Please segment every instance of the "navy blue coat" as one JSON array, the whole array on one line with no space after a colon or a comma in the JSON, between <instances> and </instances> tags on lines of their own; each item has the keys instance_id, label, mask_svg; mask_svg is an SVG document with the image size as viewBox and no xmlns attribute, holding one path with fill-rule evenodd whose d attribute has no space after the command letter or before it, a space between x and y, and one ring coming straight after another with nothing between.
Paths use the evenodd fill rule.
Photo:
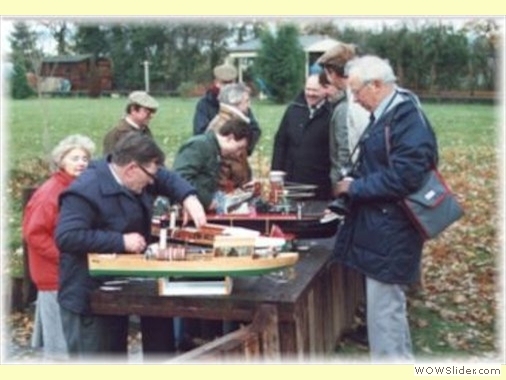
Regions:
<instances>
[{"instance_id":1,"label":"navy blue coat","mask_svg":"<svg viewBox=\"0 0 506 380\"><path fill-rule=\"evenodd\" d=\"M61 253L60 262L60 286L58 297L61 306L76 313L89 314L89 294L100 285L101 280L91 277L88 272L87 253L91 252L102 253L124 253L123 233L136 232L142 234L149 243L151 236L151 224L153 203L157 195L167 196L173 201L180 202L195 191L191 185L177 174L163 169L158 169L156 183L146 187L142 194L137 195L117 183L110 170L107 161L101 160L91 164L89 168L76 179L68 189L60 195L60 216L55 235L56 241Z\"/></svg>"},{"instance_id":2,"label":"navy blue coat","mask_svg":"<svg viewBox=\"0 0 506 380\"><path fill-rule=\"evenodd\" d=\"M332 114L332 107L327 101L310 117L308 105L303 92L287 107L275 137L271 166L272 170L286 171L286 181L317 185L316 198L326 200L331 198L329 138L330 119Z\"/></svg>"},{"instance_id":3,"label":"navy blue coat","mask_svg":"<svg viewBox=\"0 0 506 380\"><path fill-rule=\"evenodd\" d=\"M419 279L423 239L408 218L399 202L404 197L420 187L426 174L437 160L437 145L435 136L430 125L412 100L398 92L392 104L367 133L361 143L357 177L350 186L351 209L338 233L335 249L335 256L339 260L372 278L385 283L406 284L415 282ZM390 158L392 165L389 165L385 137L385 125L390 119Z\"/></svg>"}]
</instances>

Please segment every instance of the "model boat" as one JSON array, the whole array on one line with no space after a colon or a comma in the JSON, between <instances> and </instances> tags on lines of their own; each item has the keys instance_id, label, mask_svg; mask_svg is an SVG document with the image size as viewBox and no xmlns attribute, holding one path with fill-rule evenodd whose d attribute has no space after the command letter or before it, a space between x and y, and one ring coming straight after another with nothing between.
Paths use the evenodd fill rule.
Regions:
<instances>
[{"instance_id":1,"label":"model boat","mask_svg":"<svg viewBox=\"0 0 506 380\"><path fill-rule=\"evenodd\" d=\"M170 232L164 223L160 232L160 242L150 245L144 254L106 254L90 253L88 257L89 271L92 276L108 275L119 276L136 276L159 277L175 276L190 277L227 277L265 274L269 272L279 270L294 265L298 259L298 253L282 252L287 240L280 238L261 236L257 231L253 231L242 228L233 228L209 224L198 229L194 228L176 228Z\"/></svg>"},{"instance_id":2,"label":"model boat","mask_svg":"<svg viewBox=\"0 0 506 380\"><path fill-rule=\"evenodd\" d=\"M292 266L298 261L298 253L285 252L272 256L245 256L229 257L225 256L219 257L201 253L191 254L184 260L156 260L148 259L142 254L100 254L92 253L88 254L89 271L92 276L125 276L148 277L168 277L172 276L191 277L228 277L262 275Z\"/></svg>"}]
</instances>

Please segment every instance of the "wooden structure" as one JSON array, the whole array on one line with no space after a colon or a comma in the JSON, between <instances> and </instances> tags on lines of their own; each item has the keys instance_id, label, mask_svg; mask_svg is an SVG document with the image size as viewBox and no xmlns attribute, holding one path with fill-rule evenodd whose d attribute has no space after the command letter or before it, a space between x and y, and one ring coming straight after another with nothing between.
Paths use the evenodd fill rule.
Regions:
<instances>
[{"instance_id":1,"label":"wooden structure","mask_svg":"<svg viewBox=\"0 0 506 380\"><path fill-rule=\"evenodd\" d=\"M204 319L237 321L247 327L231 333L181 357L188 360L255 360L316 360L325 354L333 352L336 344L343 332L351 325L356 307L363 296L363 280L360 275L338 264L329 264L332 252L320 246L316 246L304 253L299 253L299 260L294 268L294 276L288 280L280 280L270 275L234 278L234 291L228 296L192 296L162 297L158 296L156 280L148 281L131 281L118 291L108 292L98 289L91 294L91 308L93 313L109 315L129 315L198 318Z\"/></svg>"},{"instance_id":2,"label":"wooden structure","mask_svg":"<svg viewBox=\"0 0 506 380\"><path fill-rule=\"evenodd\" d=\"M281 360L278 327L278 319L276 308L271 305L266 304L259 307L252 320L251 324L244 326L239 329L188 352L181 355L170 361L172 363L183 363L193 361L227 362L227 360L240 358L244 361L257 361L261 356L264 360L273 361L277 361Z\"/></svg>"},{"instance_id":3,"label":"wooden structure","mask_svg":"<svg viewBox=\"0 0 506 380\"><path fill-rule=\"evenodd\" d=\"M89 54L81 54L83 55L61 56L48 57L43 59L40 73L40 77L55 77L64 78L70 81L70 92L85 92L91 95L100 95L101 92L112 90L112 63L110 59L102 57L95 59L93 55Z\"/></svg>"}]
</instances>

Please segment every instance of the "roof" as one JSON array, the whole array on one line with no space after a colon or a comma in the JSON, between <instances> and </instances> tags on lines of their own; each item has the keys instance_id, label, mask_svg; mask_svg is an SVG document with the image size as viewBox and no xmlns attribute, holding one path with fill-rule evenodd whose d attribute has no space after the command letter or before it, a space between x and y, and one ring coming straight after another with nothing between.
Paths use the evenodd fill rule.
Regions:
<instances>
[{"instance_id":1,"label":"roof","mask_svg":"<svg viewBox=\"0 0 506 380\"><path fill-rule=\"evenodd\" d=\"M81 54L79 55L73 55L59 56L47 57L43 59L43 62L48 63L74 63L84 61L91 58L93 54Z\"/></svg>"},{"instance_id":2,"label":"roof","mask_svg":"<svg viewBox=\"0 0 506 380\"><path fill-rule=\"evenodd\" d=\"M309 52L323 52L336 45L339 41L323 35L299 35L299 41L304 51ZM260 39L255 39L233 47L229 48L229 53L237 53L256 52L260 48L261 44Z\"/></svg>"}]
</instances>

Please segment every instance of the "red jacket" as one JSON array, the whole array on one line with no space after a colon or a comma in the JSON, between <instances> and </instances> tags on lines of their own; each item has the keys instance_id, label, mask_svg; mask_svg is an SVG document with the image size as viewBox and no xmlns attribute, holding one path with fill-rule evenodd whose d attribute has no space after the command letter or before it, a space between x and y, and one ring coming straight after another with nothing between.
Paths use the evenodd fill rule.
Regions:
<instances>
[{"instance_id":1,"label":"red jacket","mask_svg":"<svg viewBox=\"0 0 506 380\"><path fill-rule=\"evenodd\" d=\"M29 267L31 277L35 284L38 290L47 291L58 290L59 258L60 254L57 248L54 237L54 233L57 224L59 211L58 204L58 198L61 192L70 185L74 178L64 171L60 170L52 175L45 183L38 188L32 196L25 209L22 227L22 233L28 249Z\"/></svg>"}]
</instances>

